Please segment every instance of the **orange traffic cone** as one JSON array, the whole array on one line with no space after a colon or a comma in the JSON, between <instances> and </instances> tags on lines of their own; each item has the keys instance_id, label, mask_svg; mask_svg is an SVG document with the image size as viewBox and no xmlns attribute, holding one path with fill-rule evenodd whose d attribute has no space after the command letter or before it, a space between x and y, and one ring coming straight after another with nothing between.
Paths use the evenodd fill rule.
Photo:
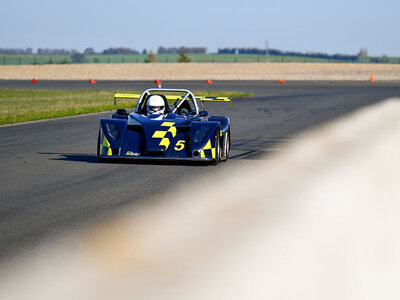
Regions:
<instances>
[{"instance_id":1,"label":"orange traffic cone","mask_svg":"<svg viewBox=\"0 0 400 300\"><path fill-rule=\"evenodd\" d=\"M163 88L162 87L162 82L159 80L155 80L154 83L157 84L159 89Z\"/></svg>"},{"instance_id":2,"label":"orange traffic cone","mask_svg":"<svg viewBox=\"0 0 400 300\"><path fill-rule=\"evenodd\" d=\"M372 71L370 77L370 82L374 82L374 75Z\"/></svg>"}]
</instances>

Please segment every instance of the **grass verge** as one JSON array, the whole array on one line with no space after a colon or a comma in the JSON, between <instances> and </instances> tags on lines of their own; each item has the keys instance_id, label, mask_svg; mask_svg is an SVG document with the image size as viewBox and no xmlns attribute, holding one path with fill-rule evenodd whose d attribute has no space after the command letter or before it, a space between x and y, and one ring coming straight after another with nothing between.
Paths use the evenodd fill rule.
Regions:
<instances>
[{"instance_id":1,"label":"grass verge","mask_svg":"<svg viewBox=\"0 0 400 300\"><path fill-rule=\"evenodd\" d=\"M0 89L0 125L31 121L45 119L70 116L98 112L115 110L119 108L133 108L136 104L136 100L126 99L119 99L115 107L113 97L114 91L106 90L43 90L22 90ZM247 93L230 92L194 91L194 95L209 96L225 96L233 98L237 98L250 96L253 94ZM124 91L124 93L140 93L137 91Z\"/></svg>"}]
</instances>

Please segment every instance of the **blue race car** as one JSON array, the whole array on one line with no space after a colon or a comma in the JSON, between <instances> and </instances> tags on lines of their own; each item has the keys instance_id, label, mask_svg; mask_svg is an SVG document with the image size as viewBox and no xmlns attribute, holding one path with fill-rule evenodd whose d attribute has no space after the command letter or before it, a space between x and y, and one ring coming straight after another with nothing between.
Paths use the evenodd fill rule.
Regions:
<instances>
[{"instance_id":1,"label":"blue race car","mask_svg":"<svg viewBox=\"0 0 400 300\"><path fill-rule=\"evenodd\" d=\"M229 97L195 97L191 91L184 89L147 89L141 94L114 94L114 101L121 98L139 99L135 111L129 114L125 109L120 109L109 118L100 119L100 127L98 137L97 153L99 161L106 161L112 159L135 160L183 161L211 163L217 164L228 159L231 144L230 135L230 121L228 117L220 116L211 116L207 118L208 112L204 110L204 101L219 102L231 102ZM202 110L199 109L198 102L202 102Z\"/></svg>"}]
</instances>

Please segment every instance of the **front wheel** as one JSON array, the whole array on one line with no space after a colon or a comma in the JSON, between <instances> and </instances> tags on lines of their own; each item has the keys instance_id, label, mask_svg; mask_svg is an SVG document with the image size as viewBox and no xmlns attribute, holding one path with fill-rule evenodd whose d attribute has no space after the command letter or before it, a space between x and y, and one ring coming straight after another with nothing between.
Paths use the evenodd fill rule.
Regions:
<instances>
[{"instance_id":1,"label":"front wheel","mask_svg":"<svg viewBox=\"0 0 400 300\"><path fill-rule=\"evenodd\" d=\"M215 159L214 164L216 165L220 162L222 161L222 152L220 138L220 134L218 129L218 132L216 136L215 149Z\"/></svg>"},{"instance_id":2,"label":"front wheel","mask_svg":"<svg viewBox=\"0 0 400 300\"><path fill-rule=\"evenodd\" d=\"M97 148L97 154L99 157L100 153L100 149L101 145L100 144L101 140L100 135L101 137L101 130L100 128L98 133Z\"/></svg>"},{"instance_id":3,"label":"front wheel","mask_svg":"<svg viewBox=\"0 0 400 300\"><path fill-rule=\"evenodd\" d=\"M103 148L103 133L101 128L100 128L98 133L97 148L97 158L99 162L103 162L105 161L104 158L98 156L104 155Z\"/></svg>"},{"instance_id":4,"label":"front wheel","mask_svg":"<svg viewBox=\"0 0 400 300\"><path fill-rule=\"evenodd\" d=\"M224 136L222 148L223 150L223 157L222 161L227 161L227 160L229 156L230 147L231 143L230 138L230 129L229 127Z\"/></svg>"}]
</instances>

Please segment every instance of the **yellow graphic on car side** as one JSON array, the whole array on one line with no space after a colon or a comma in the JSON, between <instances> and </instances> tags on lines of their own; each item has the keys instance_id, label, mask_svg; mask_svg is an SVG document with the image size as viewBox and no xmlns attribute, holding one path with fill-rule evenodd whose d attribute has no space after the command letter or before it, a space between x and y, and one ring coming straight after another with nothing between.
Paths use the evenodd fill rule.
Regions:
<instances>
[{"instance_id":1,"label":"yellow graphic on car side","mask_svg":"<svg viewBox=\"0 0 400 300\"><path fill-rule=\"evenodd\" d=\"M161 146L165 146L165 150L167 150L170 144L170 139L167 137L166 136L168 132L171 133L173 139L176 136L177 128L174 126L175 122L164 122L159 126L168 127L169 127L168 130L159 130L155 131L152 137L153 138L161 138L161 140L159 144Z\"/></svg>"},{"instance_id":2,"label":"yellow graphic on car side","mask_svg":"<svg viewBox=\"0 0 400 300\"><path fill-rule=\"evenodd\" d=\"M216 148L213 148L211 145L211 140L208 140L208 141L205 146L201 151L200 157L203 158L205 158L210 156L209 153L210 153L212 158L215 158L216 156Z\"/></svg>"},{"instance_id":3,"label":"yellow graphic on car side","mask_svg":"<svg viewBox=\"0 0 400 300\"><path fill-rule=\"evenodd\" d=\"M102 136L102 142L100 146L101 147L100 151L100 155L104 155L111 156L112 154L112 149L110 148L110 144L107 139L104 135L103 133Z\"/></svg>"}]
</instances>

